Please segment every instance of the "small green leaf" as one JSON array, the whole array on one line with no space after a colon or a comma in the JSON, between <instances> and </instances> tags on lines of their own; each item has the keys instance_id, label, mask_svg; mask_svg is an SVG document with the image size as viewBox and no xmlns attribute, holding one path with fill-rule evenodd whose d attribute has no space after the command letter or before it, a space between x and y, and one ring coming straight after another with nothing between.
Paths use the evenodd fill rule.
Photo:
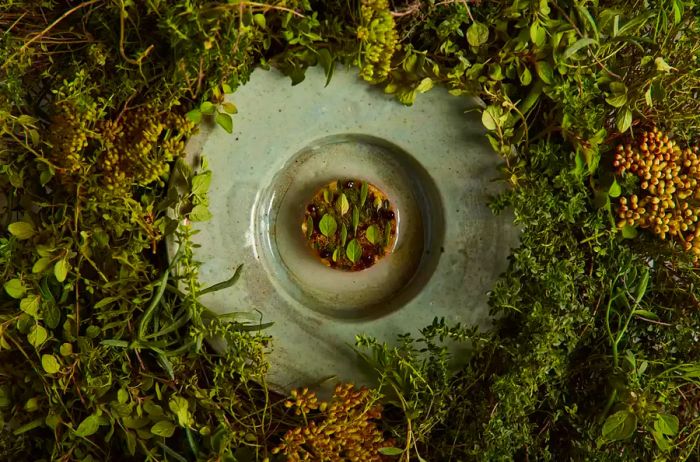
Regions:
<instances>
[{"instance_id":1,"label":"small green leaf","mask_svg":"<svg viewBox=\"0 0 700 462\"><path fill-rule=\"evenodd\" d=\"M623 238L628 239L633 239L637 237L638 235L638 230L634 227L629 225L625 225L621 230Z\"/></svg>"},{"instance_id":2,"label":"small green leaf","mask_svg":"<svg viewBox=\"0 0 700 462\"><path fill-rule=\"evenodd\" d=\"M383 455L391 456L395 456L403 454L404 450L400 448L394 447L383 447L377 451Z\"/></svg>"},{"instance_id":3,"label":"small green leaf","mask_svg":"<svg viewBox=\"0 0 700 462\"><path fill-rule=\"evenodd\" d=\"M618 112L616 119L616 125L619 132L622 133L626 132L630 128L632 121L632 112L627 108Z\"/></svg>"},{"instance_id":4,"label":"small green leaf","mask_svg":"<svg viewBox=\"0 0 700 462\"><path fill-rule=\"evenodd\" d=\"M55 303L52 302L45 305L43 312L43 316L45 324L51 329L55 329L58 325L60 321L61 316L61 312L59 308Z\"/></svg>"},{"instance_id":5,"label":"small green leaf","mask_svg":"<svg viewBox=\"0 0 700 462\"><path fill-rule=\"evenodd\" d=\"M615 178L609 189L608 193L610 197L615 198L619 197L622 191L621 192L621 187Z\"/></svg>"},{"instance_id":6,"label":"small green leaf","mask_svg":"<svg viewBox=\"0 0 700 462\"><path fill-rule=\"evenodd\" d=\"M192 423L192 416L188 408L189 404L186 398L179 396L173 396L169 401L169 407L172 412L178 417L178 424L183 427L189 427Z\"/></svg>"},{"instance_id":7,"label":"small green leaf","mask_svg":"<svg viewBox=\"0 0 700 462\"><path fill-rule=\"evenodd\" d=\"M379 235L379 231L376 226L377 225L370 225L365 231L365 236L369 242L373 244L377 244L380 238Z\"/></svg>"},{"instance_id":8,"label":"small green leaf","mask_svg":"<svg viewBox=\"0 0 700 462\"><path fill-rule=\"evenodd\" d=\"M191 210L188 216L191 221L200 222L207 221L213 217L207 206L203 204L198 204Z\"/></svg>"},{"instance_id":9,"label":"small green leaf","mask_svg":"<svg viewBox=\"0 0 700 462\"><path fill-rule=\"evenodd\" d=\"M209 189L211 183L212 175L212 171L207 171L196 175L192 179L192 184L191 191L193 195L199 196L203 196Z\"/></svg>"},{"instance_id":10,"label":"small green leaf","mask_svg":"<svg viewBox=\"0 0 700 462\"><path fill-rule=\"evenodd\" d=\"M622 94L618 95L609 97L606 98L606 102L613 107L618 108L622 107L623 106L627 103L627 94Z\"/></svg>"},{"instance_id":11,"label":"small green leaf","mask_svg":"<svg viewBox=\"0 0 700 462\"><path fill-rule=\"evenodd\" d=\"M203 114L212 115L216 112L216 107L212 102L206 101L200 105L200 110Z\"/></svg>"},{"instance_id":12,"label":"small green leaf","mask_svg":"<svg viewBox=\"0 0 700 462\"><path fill-rule=\"evenodd\" d=\"M35 273L40 273L46 270L50 265L52 261L52 257L40 257L34 264L32 268L32 273L37 274Z\"/></svg>"},{"instance_id":13,"label":"small green leaf","mask_svg":"<svg viewBox=\"0 0 700 462\"><path fill-rule=\"evenodd\" d=\"M24 285L19 279L15 278L4 283L4 288L8 295L13 298L18 299L23 297L26 291L26 287Z\"/></svg>"},{"instance_id":14,"label":"small green leaf","mask_svg":"<svg viewBox=\"0 0 700 462\"><path fill-rule=\"evenodd\" d=\"M594 39L590 38L582 38L577 41L568 48L566 50L563 55L563 59L565 60L575 55L578 51L598 42Z\"/></svg>"},{"instance_id":15,"label":"small green leaf","mask_svg":"<svg viewBox=\"0 0 700 462\"><path fill-rule=\"evenodd\" d=\"M498 124L498 115L499 109L495 106L491 105L483 110L482 115L482 123L487 130L495 130Z\"/></svg>"},{"instance_id":16,"label":"small green leaf","mask_svg":"<svg viewBox=\"0 0 700 462\"><path fill-rule=\"evenodd\" d=\"M550 85L554 83L554 72L552 67L550 63L546 61L537 61L535 64L535 68L538 75L542 81L546 84Z\"/></svg>"},{"instance_id":17,"label":"small green leaf","mask_svg":"<svg viewBox=\"0 0 700 462\"><path fill-rule=\"evenodd\" d=\"M346 250L346 255L349 260L354 264L361 258L362 254L362 248L360 244L357 239L352 239L348 244Z\"/></svg>"},{"instance_id":18,"label":"small green leaf","mask_svg":"<svg viewBox=\"0 0 700 462\"><path fill-rule=\"evenodd\" d=\"M85 418L79 425L75 431L75 435L82 437L86 437L90 436L94 434L98 431L100 424L101 420L99 416L93 414Z\"/></svg>"},{"instance_id":19,"label":"small green leaf","mask_svg":"<svg viewBox=\"0 0 700 462\"><path fill-rule=\"evenodd\" d=\"M344 247L346 243L348 234L348 232L347 228L345 224L342 224L341 227L341 246Z\"/></svg>"},{"instance_id":20,"label":"small green leaf","mask_svg":"<svg viewBox=\"0 0 700 462\"><path fill-rule=\"evenodd\" d=\"M69 356L74 353L73 352L72 344L68 343L64 343L60 346L59 351L62 357L63 356ZM120 392L123 391L120 388Z\"/></svg>"},{"instance_id":21,"label":"small green leaf","mask_svg":"<svg viewBox=\"0 0 700 462\"><path fill-rule=\"evenodd\" d=\"M324 189L323 192L323 197L326 203L330 203L332 198L331 193L328 189Z\"/></svg>"},{"instance_id":22,"label":"small green leaf","mask_svg":"<svg viewBox=\"0 0 700 462\"><path fill-rule=\"evenodd\" d=\"M323 235L329 238L334 235L337 229L337 223L335 219L329 214L325 214L321 219L319 223L319 229Z\"/></svg>"},{"instance_id":23,"label":"small green leaf","mask_svg":"<svg viewBox=\"0 0 700 462\"><path fill-rule=\"evenodd\" d=\"M238 112L237 108L235 104L230 102L224 102L222 105L223 110L229 114L237 114Z\"/></svg>"},{"instance_id":24,"label":"small green leaf","mask_svg":"<svg viewBox=\"0 0 700 462\"><path fill-rule=\"evenodd\" d=\"M645 318L654 320L658 320L659 318L656 314L648 310L634 310L632 314L637 315Z\"/></svg>"},{"instance_id":25,"label":"small green leaf","mask_svg":"<svg viewBox=\"0 0 700 462\"><path fill-rule=\"evenodd\" d=\"M362 182L360 194L360 207L363 207L366 201L368 194L368 183L364 182Z\"/></svg>"},{"instance_id":26,"label":"small green leaf","mask_svg":"<svg viewBox=\"0 0 700 462\"><path fill-rule=\"evenodd\" d=\"M340 248L336 248L333 253L332 257L332 261L337 262L340 257Z\"/></svg>"},{"instance_id":27,"label":"small green leaf","mask_svg":"<svg viewBox=\"0 0 700 462\"><path fill-rule=\"evenodd\" d=\"M420 93L424 93L428 91L433 88L434 84L433 80L428 77L424 77L421 81L417 87L416 86L416 90Z\"/></svg>"},{"instance_id":28,"label":"small green leaf","mask_svg":"<svg viewBox=\"0 0 700 462\"><path fill-rule=\"evenodd\" d=\"M622 410L615 413L608 417L603 425L602 434L604 438L610 441L617 441L626 439L632 436L637 427L637 418L634 414L626 410Z\"/></svg>"},{"instance_id":29,"label":"small green leaf","mask_svg":"<svg viewBox=\"0 0 700 462\"><path fill-rule=\"evenodd\" d=\"M229 114L223 113L218 113L215 118L216 123L224 129L227 133L232 133L233 129L233 122L232 118Z\"/></svg>"},{"instance_id":30,"label":"small green leaf","mask_svg":"<svg viewBox=\"0 0 700 462\"><path fill-rule=\"evenodd\" d=\"M312 216L308 216L307 219L307 223L306 228L307 226L306 233L307 239L311 239L312 236L314 231L314 224Z\"/></svg>"},{"instance_id":31,"label":"small green leaf","mask_svg":"<svg viewBox=\"0 0 700 462\"><path fill-rule=\"evenodd\" d=\"M663 451L668 451L673 448L671 444L666 436L664 436L661 432L657 431L650 431L659 449ZM660 459L663 460L665 459Z\"/></svg>"},{"instance_id":32,"label":"small green leaf","mask_svg":"<svg viewBox=\"0 0 700 462\"><path fill-rule=\"evenodd\" d=\"M545 43L546 39L546 29L537 22L533 22L530 27L530 38L533 43L538 47L542 47Z\"/></svg>"},{"instance_id":33,"label":"small green leaf","mask_svg":"<svg viewBox=\"0 0 700 462\"><path fill-rule=\"evenodd\" d=\"M336 202L336 208L340 214L341 216L345 214L349 211L350 205L346 195L342 192Z\"/></svg>"},{"instance_id":34,"label":"small green leaf","mask_svg":"<svg viewBox=\"0 0 700 462\"><path fill-rule=\"evenodd\" d=\"M66 278L69 270L70 270L70 264L65 257L57 261L54 267L54 275L59 282L63 282Z\"/></svg>"},{"instance_id":35,"label":"small green leaf","mask_svg":"<svg viewBox=\"0 0 700 462\"><path fill-rule=\"evenodd\" d=\"M360 214L359 209L356 205L353 210L352 222L353 228L353 235L356 236L357 234L357 228L359 224L359 216Z\"/></svg>"},{"instance_id":36,"label":"small green leaf","mask_svg":"<svg viewBox=\"0 0 700 462\"><path fill-rule=\"evenodd\" d=\"M28 239L32 237L36 234L36 230L32 224L27 222L16 222L9 224L8 229L11 234L16 237L20 240L24 240Z\"/></svg>"},{"instance_id":37,"label":"small green leaf","mask_svg":"<svg viewBox=\"0 0 700 462\"><path fill-rule=\"evenodd\" d=\"M658 414L657 418L654 424L654 428L659 432L665 435L673 436L677 434L679 430L679 420L676 416L672 415L664 414Z\"/></svg>"},{"instance_id":38,"label":"small green leaf","mask_svg":"<svg viewBox=\"0 0 700 462\"><path fill-rule=\"evenodd\" d=\"M21 426L13 431L13 435L17 436L39 427L44 424L44 418L37 418Z\"/></svg>"},{"instance_id":39,"label":"small green leaf","mask_svg":"<svg viewBox=\"0 0 700 462\"><path fill-rule=\"evenodd\" d=\"M327 48L323 48L318 51L318 60L324 70L326 77L326 82L325 86L327 87L331 80L334 70L334 60L330 52Z\"/></svg>"},{"instance_id":40,"label":"small green leaf","mask_svg":"<svg viewBox=\"0 0 700 462\"><path fill-rule=\"evenodd\" d=\"M39 313L41 297L38 295L30 295L20 300L20 309L31 316L36 319L39 317Z\"/></svg>"},{"instance_id":41,"label":"small green leaf","mask_svg":"<svg viewBox=\"0 0 700 462\"><path fill-rule=\"evenodd\" d=\"M520 81L523 86L528 86L532 81L532 75L530 71L527 67L524 67L520 70L519 75Z\"/></svg>"},{"instance_id":42,"label":"small green leaf","mask_svg":"<svg viewBox=\"0 0 700 462\"><path fill-rule=\"evenodd\" d=\"M264 15L259 13L253 15L253 19L256 25L257 25L262 28L266 28L266 19Z\"/></svg>"},{"instance_id":43,"label":"small green leaf","mask_svg":"<svg viewBox=\"0 0 700 462\"><path fill-rule=\"evenodd\" d=\"M657 70L661 72L670 72L673 68L665 61L663 57L657 57L654 62Z\"/></svg>"},{"instance_id":44,"label":"small green leaf","mask_svg":"<svg viewBox=\"0 0 700 462\"><path fill-rule=\"evenodd\" d=\"M203 116L201 111L198 109L194 109L186 113L186 118L192 122L198 125L201 121Z\"/></svg>"},{"instance_id":45,"label":"small green leaf","mask_svg":"<svg viewBox=\"0 0 700 462\"><path fill-rule=\"evenodd\" d=\"M43 369L49 374L53 374L59 372L60 368L60 364L54 355L48 354L43 354L41 360Z\"/></svg>"},{"instance_id":46,"label":"small green leaf","mask_svg":"<svg viewBox=\"0 0 700 462\"><path fill-rule=\"evenodd\" d=\"M467 30L467 40L469 44L474 47L478 47L482 45L487 42L489 35L489 30L487 26L481 23L475 21Z\"/></svg>"},{"instance_id":47,"label":"small green leaf","mask_svg":"<svg viewBox=\"0 0 700 462\"><path fill-rule=\"evenodd\" d=\"M46 341L48 337L48 333L46 329L42 326L36 323L30 330L29 334L27 335L27 339L30 344L36 348L38 348Z\"/></svg>"},{"instance_id":48,"label":"small green leaf","mask_svg":"<svg viewBox=\"0 0 700 462\"><path fill-rule=\"evenodd\" d=\"M163 437L168 438L174 434L176 426L172 422L165 420L161 420L152 426L150 430L152 434Z\"/></svg>"}]
</instances>

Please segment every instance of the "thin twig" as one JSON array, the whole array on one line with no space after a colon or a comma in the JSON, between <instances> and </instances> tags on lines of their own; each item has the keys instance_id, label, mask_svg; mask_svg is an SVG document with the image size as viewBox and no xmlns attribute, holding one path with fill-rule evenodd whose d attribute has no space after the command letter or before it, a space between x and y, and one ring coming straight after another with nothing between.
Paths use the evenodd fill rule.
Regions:
<instances>
[{"instance_id":1,"label":"thin twig","mask_svg":"<svg viewBox=\"0 0 700 462\"><path fill-rule=\"evenodd\" d=\"M3 66L3 68L13 61L13 59L17 54L22 52L26 50L31 44L42 37L51 30L62 21L76 11L84 7L89 6L98 2L102 0L90 0L90 1L79 4L67 11L53 22L52 24L29 40L14 54L9 58L8 58Z\"/></svg>"},{"instance_id":2,"label":"thin twig","mask_svg":"<svg viewBox=\"0 0 700 462\"><path fill-rule=\"evenodd\" d=\"M274 5L270 5L261 3L244 1L229 5L218 5L212 9L223 9L236 8L242 6L246 6L257 7L262 8L264 12L271 10L275 10L287 12L299 17L304 18L304 15L292 9L280 6Z\"/></svg>"}]
</instances>

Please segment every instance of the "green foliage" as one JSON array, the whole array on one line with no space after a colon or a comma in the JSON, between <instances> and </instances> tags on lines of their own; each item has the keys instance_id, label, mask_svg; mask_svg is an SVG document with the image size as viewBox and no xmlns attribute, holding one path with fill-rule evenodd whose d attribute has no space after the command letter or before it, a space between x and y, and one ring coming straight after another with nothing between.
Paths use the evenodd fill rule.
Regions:
<instances>
[{"instance_id":1,"label":"green foliage","mask_svg":"<svg viewBox=\"0 0 700 462\"><path fill-rule=\"evenodd\" d=\"M359 351L376 370L387 407L381 425L395 440L378 453L427 460L697 460L700 429L699 277L691 260L676 244L659 241L631 226L617 231L610 200L634 190L634 179L611 177L611 149L625 133L656 124L687 140L698 136L700 25L695 1L609 2L328 1L212 2L90 1L79 3L13 1L0 5L0 186L0 266L0 459L153 460L258 460L268 457L288 431L309 424L290 417L264 386L269 340L259 319L217 318L203 305L200 295L236 283L241 268L220 284L204 289L198 286L190 223L211 218L206 193L212 178L205 165L195 173L180 157L195 124L210 122L231 133L235 120L235 89L246 82L253 68L275 66L300 83L308 66L321 64L329 80L337 63L355 64L361 76L407 105L438 84L456 95L475 94L485 101L481 116L490 143L503 160L503 177L510 189L492 202L495 212L510 207L523 233L508 268L490 293L495 325L486 332L436 321L416 338L402 335L394 346L360 336ZM361 216L340 198L335 206L348 221L339 228L349 259ZM179 245L168 266L164 261L166 235ZM367 229L366 240L376 242L387 229ZM212 336L225 340L215 351L204 341ZM323 227L330 235L339 230L336 221ZM360 207L366 206L367 189L360 189Z\"/></svg>"}]
</instances>

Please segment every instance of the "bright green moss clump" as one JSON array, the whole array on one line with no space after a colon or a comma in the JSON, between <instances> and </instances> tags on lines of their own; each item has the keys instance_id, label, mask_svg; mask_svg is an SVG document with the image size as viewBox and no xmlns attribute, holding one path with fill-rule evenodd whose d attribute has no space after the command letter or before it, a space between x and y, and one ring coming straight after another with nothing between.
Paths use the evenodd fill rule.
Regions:
<instances>
[{"instance_id":1,"label":"bright green moss clump","mask_svg":"<svg viewBox=\"0 0 700 462\"><path fill-rule=\"evenodd\" d=\"M386 79L390 69L392 57L396 48L398 38L393 17L392 17L387 0L363 0L361 5L362 25L358 27L357 36L362 43L364 51L364 61L361 66L360 74L367 82L377 83Z\"/></svg>"}]
</instances>

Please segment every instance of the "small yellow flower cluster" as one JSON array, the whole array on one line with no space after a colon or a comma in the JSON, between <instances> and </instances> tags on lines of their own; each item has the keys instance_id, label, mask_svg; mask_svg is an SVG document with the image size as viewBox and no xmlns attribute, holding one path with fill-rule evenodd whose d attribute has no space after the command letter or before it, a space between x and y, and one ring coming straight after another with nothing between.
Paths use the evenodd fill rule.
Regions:
<instances>
[{"instance_id":1,"label":"small yellow flower cluster","mask_svg":"<svg viewBox=\"0 0 700 462\"><path fill-rule=\"evenodd\" d=\"M291 392L293 400L285 401L285 407L295 408L295 413L310 419L307 425L289 430L284 436L281 444L273 449L273 454L282 453L289 462L334 462L338 461L359 462L379 462L385 459L378 450L394 445L392 440L386 440L375 421L381 418L382 409L380 405L376 404L369 390L365 388L355 389L352 384L338 384L335 389L330 402L319 401L315 393L306 389ZM315 415L307 415L314 410Z\"/></svg>"},{"instance_id":2,"label":"small yellow flower cluster","mask_svg":"<svg viewBox=\"0 0 700 462\"><path fill-rule=\"evenodd\" d=\"M640 181L641 193L619 198L618 215L618 226L623 227L627 225L651 230L662 240L669 237L682 243L685 250L691 252L696 259L700 258L700 227L698 221L700 214L700 189L698 185L700 178L700 156L698 146L693 146L682 149L659 129L654 129L644 133L632 144L618 146L613 165L619 174L630 173L636 175Z\"/></svg>"},{"instance_id":3,"label":"small yellow flower cluster","mask_svg":"<svg viewBox=\"0 0 700 462\"><path fill-rule=\"evenodd\" d=\"M395 51L398 40L398 35L395 29L395 23L390 11L388 0L361 0L361 8L362 24L358 27L357 36L364 46L364 57L365 61L361 68L360 74L367 82L378 83L386 79L390 69L392 57Z\"/></svg>"},{"instance_id":4,"label":"small yellow flower cluster","mask_svg":"<svg viewBox=\"0 0 700 462\"><path fill-rule=\"evenodd\" d=\"M189 120L172 112L160 114L147 105L127 112L119 119L110 119L98 124L103 151L99 153L97 160L98 169L102 172L105 185L110 190L121 189L134 185L146 185L155 181L160 181L169 171L168 163L185 152L184 138L192 132L194 125Z\"/></svg>"},{"instance_id":5,"label":"small yellow flower cluster","mask_svg":"<svg viewBox=\"0 0 700 462\"><path fill-rule=\"evenodd\" d=\"M195 125L184 117L171 112L160 114L147 105L128 111L113 119L99 120L97 105L93 103L79 109L68 101L58 104L59 109L50 121L48 158L58 169L59 177L64 178L80 174L86 176L92 173L93 164L101 175L102 182L108 190L125 190L134 185L142 186L159 180L169 172L168 162L182 155L185 147L184 139L192 133Z\"/></svg>"},{"instance_id":6,"label":"small yellow flower cluster","mask_svg":"<svg viewBox=\"0 0 700 462\"><path fill-rule=\"evenodd\" d=\"M71 175L86 171L90 165L86 160L84 153L88 146L89 140L94 137L94 126L97 119L97 106L94 102L80 110L70 103L62 102L57 105L58 109L56 113L51 119L51 126L49 131L48 142L51 148L48 155L49 159L60 169L60 173Z\"/></svg>"}]
</instances>

